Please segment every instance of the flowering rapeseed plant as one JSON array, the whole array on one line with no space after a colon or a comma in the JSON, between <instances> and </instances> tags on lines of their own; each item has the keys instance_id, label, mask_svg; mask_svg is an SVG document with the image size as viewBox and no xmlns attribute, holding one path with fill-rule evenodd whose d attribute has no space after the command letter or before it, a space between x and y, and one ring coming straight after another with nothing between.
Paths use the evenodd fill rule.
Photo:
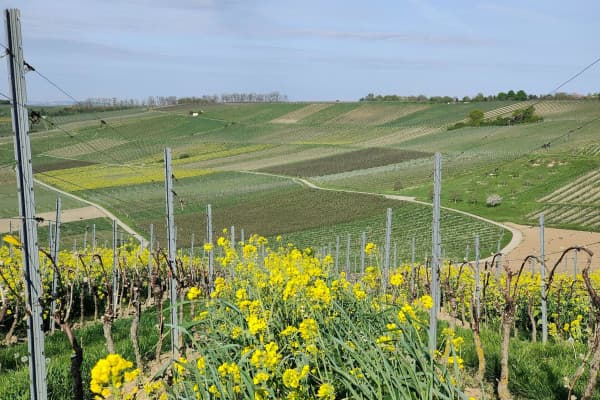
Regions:
<instances>
[{"instance_id":1,"label":"flowering rapeseed plant","mask_svg":"<svg viewBox=\"0 0 600 400\"><path fill-rule=\"evenodd\" d=\"M98 360L91 372L90 390L95 395L94 400L101 400L111 395L114 400L126 399L127 397L122 397L122 388L124 383L130 382L136 378L139 374L139 369L132 369L133 363L124 359L118 354L110 354L105 358Z\"/></svg>"}]
</instances>

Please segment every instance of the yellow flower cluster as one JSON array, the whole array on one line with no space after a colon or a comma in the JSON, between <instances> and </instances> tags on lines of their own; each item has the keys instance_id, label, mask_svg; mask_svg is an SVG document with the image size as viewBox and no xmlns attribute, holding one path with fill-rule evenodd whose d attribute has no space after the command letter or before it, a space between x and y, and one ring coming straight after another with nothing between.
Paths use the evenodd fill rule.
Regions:
<instances>
[{"instance_id":1,"label":"yellow flower cluster","mask_svg":"<svg viewBox=\"0 0 600 400\"><path fill-rule=\"evenodd\" d=\"M132 369L133 363L124 359L118 354L109 354L106 358L98 360L91 372L91 376L90 389L92 393L96 395L94 400L100 400L112 395L115 399L119 399L121 395L121 389L124 383L130 382L136 378L139 373L139 369Z\"/></svg>"},{"instance_id":2,"label":"yellow flower cluster","mask_svg":"<svg viewBox=\"0 0 600 400\"><path fill-rule=\"evenodd\" d=\"M188 300L194 300L201 296L201 289L197 287L194 286L189 289L187 295Z\"/></svg>"}]
</instances>

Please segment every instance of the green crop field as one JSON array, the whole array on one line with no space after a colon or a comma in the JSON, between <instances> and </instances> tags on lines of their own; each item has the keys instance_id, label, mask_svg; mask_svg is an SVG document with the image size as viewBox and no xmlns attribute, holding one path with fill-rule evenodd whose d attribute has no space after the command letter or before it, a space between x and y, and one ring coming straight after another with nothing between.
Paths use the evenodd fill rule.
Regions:
<instances>
[{"instance_id":1,"label":"green crop field","mask_svg":"<svg viewBox=\"0 0 600 400\"><path fill-rule=\"evenodd\" d=\"M432 247L432 209L431 205L393 199L382 194L411 196L426 203L432 200L433 152L443 152L442 195L441 228L442 257L455 262L473 258L475 237L480 237L480 257L486 258L510 242L512 233L492 223L456 211L465 211L500 222L533 223L540 212L546 213L548 226L600 231L599 183L600 155L596 134L600 126L600 109L595 102L543 102L537 105L544 121L528 125L468 127L447 131L447 127L465 119L467 112L479 108L493 117L531 103L493 102L462 104L376 103L310 103L186 105L111 116L108 126L99 122L95 116L77 115L64 124L64 128L31 133L34 171L38 179L103 206L148 239L152 224L155 250L167 247L163 150L172 148L174 215L179 256L187 259L193 239L195 254L200 258L207 235L207 204L212 206L213 235L229 237L233 225L237 239L257 233L268 238L270 248L286 247L288 242L319 258L332 254L337 271L360 269L363 251L362 234L377 247L365 260L365 266L384 266L387 208L392 210L390 262L392 268L411 261L413 238L417 264L429 261ZM95 224L97 244L111 246L112 221L97 217L61 225L61 249L83 251L84 240L91 245L91 229ZM17 216L17 209L12 142L9 137L0 137L0 212L4 217ZM12 397L27 384L25 368L9 352L0 355L6 363L12 383L0 389ZM498 376L497 338L497 323L482 330L490 383ZM50 383L65 382L68 376L54 368L65 360L52 349L57 338L49 341ZM52 211L58 193L36 186L37 211ZM103 350L88 340L84 330L81 337L87 353L97 359ZM148 335L140 347L147 359L157 337ZM39 245L46 249L50 234L46 226L39 228ZM527 379L518 392L526 398L535 397ZM63 210L86 205L63 196ZM464 364L475 365L474 349L465 349ZM492 193L502 198L500 204L490 208L485 202ZM123 337L117 337L117 350L131 357L130 349L123 349ZM538 386L545 388L556 380L532 371L545 383ZM559 334L565 322L573 321L574 314L556 323ZM511 349L517 367L522 349ZM114 332L122 336L124 322L118 321ZM221 257L228 250L216 245L215 256ZM312 188L298 177L304 177L322 189ZM142 334L155 322L145 319ZM498 292L492 302L503 307ZM90 364L87 360L83 370L89 375ZM514 264L509 254L502 261Z\"/></svg>"},{"instance_id":2,"label":"green crop field","mask_svg":"<svg viewBox=\"0 0 600 400\"><path fill-rule=\"evenodd\" d=\"M32 134L33 167L40 179L102 204L145 233L150 223L164 225L163 149L169 146L173 149L177 218L183 243L192 232L203 237L205 204L213 203L216 226L220 228L231 225L266 235L298 233L298 243L304 243L305 233L317 229L337 229L344 224L366 224L369 218L380 218L386 207L399 207L397 202L382 204L352 195L319 192L300 187L288 179L238 173L242 171L263 171L281 175L310 177L321 186L355 191L410 195L426 201L430 200L432 175L432 152L443 152L443 201L445 205L503 221L527 222L541 211L553 212L550 225L597 229L594 224L586 224L581 217L592 204L557 203L538 201L598 166L598 154L595 141L600 111L595 102L571 101L545 101L535 105L545 120L539 123L515 126L466 128L448 131L446 127L464 119L469 111L479 108L491 116L521 107L521 103L499 102L445 104L404 103L302 103L183 105L151 110L132 109L93 114L84 113L65 116L60 122L65 124L67 132L57 129ZM8 168L14 164L12 142L7 138L0 142L0 161ZM56 194L41 189L37 195L39 211L51 211ZM3 215L15 215L14 190L5 186ZM493 208L485 206L486 197L494 192L503 197L502 205ZM532 167L530 160L543 160L540 168ZM64 207L82 206L68 199ZM554 169L543 166L553 160L557 161ZM98 117L106 117L110 124L100 124ZM9 174L6 183L12 183L15 175ZM550 149L541 150L542 145L551 142ZM200 112L195 118L190 111Z\"/></svg>"},{"instance_id":3,"label":"green crop field","mask_svg":"<svg viewBox=\"0 0 600 400\"><path fill-rule=\"evenodd\" d=\"M368 168L393 164L407 160L419 159L430 156L432 154L422 152L401 150L397 149L375 148L368 148L331 156L311 160L285 164L278 167L264 168L262 171L278 174L292 176L316 176L333 174L347 171L360 170Z\"/></svg>"}]
</instances>

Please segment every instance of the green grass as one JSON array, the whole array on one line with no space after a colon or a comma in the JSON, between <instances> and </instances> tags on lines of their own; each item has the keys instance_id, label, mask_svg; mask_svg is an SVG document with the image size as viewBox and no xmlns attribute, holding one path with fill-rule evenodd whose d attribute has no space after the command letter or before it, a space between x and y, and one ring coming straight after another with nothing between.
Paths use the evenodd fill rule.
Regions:
<instances>
[{"instance_id":1,"label":"green grass","mask_svg":"<svg viewBox=\"0 0 600 400\"><path fill-rule=\"evenodd\" d=\"M573 347L566 342L550 342L546 345L513 338L510 347L510 381L509 388L517 400L549 400L565 398L567 392L563 385L563 378L572 376L580 362L577 354L585 352L585 345L577 344ZM25 342L14 346L0 348L0 399L28 400L29 382L27 364L21 361L21 357L27 354L27 347ZM46 357L50 360L48 376L49 400L66 400L71 398L70 349L64 333L59 332L46 337ZM83 374L85 391L88 391L90 371L97 360L107 355L101 324L93 323L74 332L84 350ZM489 386L495 386L500 373L499 333L492 329L483 329L482 338L487 364L485 378ZM154 326L156 319L155 311L149 310L142 313L140 328L140 346L143 358L147 361L153 358L155 344L157 340L157 331ZM116 351L126 359L133 360L134 356L129 337L130 319L121 319L116 321L113 329ZM477 357L475 353L470 330L457 328L457 334L465 339L462 349L459 354L465 361L466 375L474 374L477 367ZM588 375L584 374L576 388L576 395L580 396ZM600 399L600 391L593 396L594 400ZM168 345L168 339L163 344Z\"/></svg>"},{"instance_id":2,"label":"green grass","mask_svg":"<svg viewBox=\"0 0 600 400\"><path fill-rule=\"evenodd\" d=\"M47 380L48 386L48 398L52 400L66 400L72 398L72 381L70 371L70 361L71 349L65 335L61 331L46 337L45 346L45 356L49 359ZM0 399L29 400L29 375L27 363L21 362L21 357L27 356L27 346L24 342L14 346L0 348ZM106 356L107 352L101 324L96 322L76 331L75 334L83 350L84 361L82 367L82 373L86 398L90 398L89 387L90 372L97 360ZM158 339L158 332L155 327L156 321L156 312L142 312L139 330L140 351L144 359L149 360L153 359L156 343ZM115 351L128 360L135 360L129 334L131 319L117 319L113 326L113 337L115 344Z\"/></svg>"},{"instance_id":3,"label":"green grass","mask_svg":"<svg viewBox=\"0 0 600 400\"><path fill-rule=\"evenodd\" d=\"M493 163L473 170L468 173L452 176L442 180L442 203L447 206L475 213L499 221L511 221L521 223L532 223L527 215L542 208L543 204L538 202L538 199L582 175L600 166L600 159L596 157L574 156L561 153L538 155L534 157L522 157L508 163ZM404 194L413 195L426 200L430 195L430 187L421 186L416 188L400 191ZM486 202L487 196L495 193L499 194L503 199L501 205L494 207L487 207ZM573 225L567 226L562 227L578 227Z\"/></svg>"},{"instance_id":4,"label":"green grass","mask_svg":"<svg viewBox=\"0 0 600 400\"><path fill-rule=\"evenodd\" d=\"M16 178L13 172L7 169L0 169L0 217L5 218L14 217L19 215L17 195L17 187ZM56 199L60 194L35 184L35 203L37 212L47 212L55 210ZM88 205L66 196L61 196L63 209L84 207Z\"/></svg>"},{"instance_id":5,"label":"green grass","mask_svg":"<svg viewBox=\"0 0 600 400\"><path fill-rule=\"evenodd\" d=\"M60 233L60 249L71 249L75 243L78 249L83 248L84 240L87 240L87 245L91 248L92 242L92 226L96 225L96 240L97 246L103 246L106 241L110 246L112 243L112 221L107 218L96 218L90 220L62 223ZM39 243L41 247L48 248L48 238L49 234L47 226L38 228L38 233ZM85 239L85 233L87 229L87 239Z\"/></svg>"},{"instance_id":6,"label":"green grass","mask_svg":"<svg viewBox=\"0 0 600 400\"><path fill-rule=\"evenodd\" d=\"M509 359L509 389L516 399L523 400L534 399L543 400L566 399L568 391L564 386L564 377L571 378L580 364L579 353L586 353L586 346L577 343L573 346L566 342L555 342L551 340L547 344L537 343L511 337ZM491 329L483 329L481 336L486 360L486 370L485 379L495 387L500 375L500 347L501 337L497 332ZM473 343L471 330L457 328L457 334L465 339L461 355L465 361L465 365L473 375L477 368L478 363ZM585 373L575 387L575 395L580 398L589 374ZM592 398L596 400L600 399L600 391L596 391Z\"/></svg>"}]
</instances>

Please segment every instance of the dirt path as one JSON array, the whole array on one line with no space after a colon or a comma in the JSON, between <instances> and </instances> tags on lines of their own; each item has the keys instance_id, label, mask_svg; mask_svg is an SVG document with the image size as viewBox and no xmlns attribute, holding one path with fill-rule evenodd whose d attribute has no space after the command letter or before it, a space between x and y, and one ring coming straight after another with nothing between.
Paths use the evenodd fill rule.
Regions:
<instances>
[{"instance_id":1,"label":"dirt path","mask_svg":"<svg viewBox=\"0 0 600 400\"><path fill-rule=\"evenodd\" d=\"M105 217L106 215L96 208L92 206L78 208L65 210L61 211L61 222L64 223ZM14 217L12 218L4 218L0 219L0 233L5 233L10 232L11 226L14 233L20 228L21 222L19 217ZM45 220L37 225L39 226L47 226L50 220L55 221L55 212L47 212L43 213L37 213L36 216Z\"/></svg>"},{"instance_id":2,"label":"dirt path","mask_svg":"<svg viewBox=\"0 0 600 400\"><path fill-rule=\"evenodd\" d=\"M529 255L540 255L540 229L536 226L525 226L507 222L501 223L463 211L445 207L441 208L465 215L509 230L512 234L512 240L500 251L506 256L505 260L516 267L520 266L523 259ZM595 253L600 252L600 233L552 228L545 228L545 261L547 268L552 268L564 250L569 247L578 245L587 247ZM391 199L411 202L431 206L431 203L419 201L412 197L392 195L383 195L375 193L325 188L320 187L311 182L301 178L292 178L297 182L301 183L313 189L326 190L375 195L379 195ZM558 271L574 271L574 254L570 253L557 268ZM578 272L585 265L586 259L582 253L577 258ZM600 262L597 256L592 262L592 269L600 268ZM491 260L491 256L481 261Z\"/></svg>"},{"instance_id":3,"label":"dirt path","mask_svg":"<svg viewBox=\"0 0 600 400\"><path fill-rule=\"evenodd\" d=\"M415 197L395 195L389 195L371 192L365 192L359 191L321 187L303 178L292 177L281 175L251 171L238 171L241 172L262 175L274 176L286 179L290 179L299 184L313 189L331 191L379 196L389 199L410 202L432 207L432 203L423 202L415 199ZM485 218L480 216L463 211L454 209L447 207L440 207L443 209L465 215L497 226L510 231L512 235L511 241L500 251L503 253L509 253L519 246L522 241L522 234L520 229ZM492 258L490 258L481 260L485 261Z\"/></svg>"},{"instance_id":4,"label":"dirt path","mask_svg":"<svg viewBox=\"0 0 600 400\"><path fill-rule=\"evenodd\" d=\"M545 251L546 255L545 260L547 268L552 268L564 250L569 247L577 245L586 247L596 254L600 252L600 233L551 228L545 228L544 233ZM506 225L514 229L518 229L522 234L522 239L515 248L505 252L508 256L511 263L519 263L528 255L534 255L539 256L540 248L540 230L538 226L525 226L507 222ZM573 272L574 268L574 253L569 253L565 260L557 267L559 271ZM577 259L578 273L587 261L583 253L579 253ZM600 264L597 256L592 259L592 269L599 268Z\"/></svg>"},{"instance_id":5,"label":"dirt path","mask_svg":"<svg viewBox=\"0 0 600 400\"><path fill-rule=\"evenodd\" d=\"M147 244L147 240L136 231L118 218L113 214L98 204L85 199L73 194L64 191L47 184L34 178L35 183L40 185L46 188L57 192L61 194L75 199L81 202L88 204L97 210L101 215L99 216L108 218L112 220L116 220L117 224L125 231L130 234L138 240L144 248ZM54 219L53 215L50 219ZM87 209L88 207L84 207Z\"/></svg>"}]
</instances>

